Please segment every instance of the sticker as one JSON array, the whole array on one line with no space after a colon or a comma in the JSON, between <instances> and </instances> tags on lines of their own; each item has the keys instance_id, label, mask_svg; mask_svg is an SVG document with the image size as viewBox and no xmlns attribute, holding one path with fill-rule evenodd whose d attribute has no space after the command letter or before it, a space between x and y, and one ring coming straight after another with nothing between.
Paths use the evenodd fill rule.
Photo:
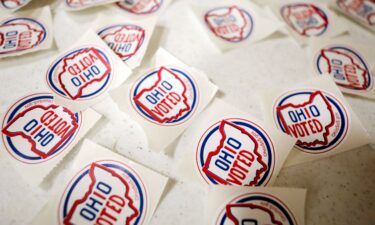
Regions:
<instances>
[{"instance_id":1,"label":"sticker","mask_svg":"<svg viewBox=\"0 0 375 225\"><path fill-rule=\"evenodd\" d=\"M269 16L264 9L251 2L239 0L230 0L228 1L214 1L216 2L206 6L199 5L193 6L193 10L196 14L197 18L204 28L212 41L222 50L226 50L237 47L241 44L248 43L253 43L265 38L280 29L284 25L274 18Z\"/></svg>"},{"instance_id":2,"label":"sticker","mask_svg":"<svg viewBox=\"0 0 375 225\"><path fill-rule=\"evenodd\" d=\"M269 117L268 121L272 122L281 131L297 139L295 147L291 152L285 165L293 165L322 158L365 145L369 142L368 135L360 122L330 77L326 76L320 76L309 80L305 83L296 85L292 87L263 94L262 98Z\"/></svg>"},{"instance_id":3,"label":"sticker","mask_svg":"<svg viewBox=\"0 0 375 225\"><path fill-rule=\"evenodd\" d=\"M155 150L162 150L176 138L177 138L214 96L217 90L216 86L211 83L203 73L187 66L175 58L163 49L159 49L150 64L136 75L130 84L112 93L112 96L119 105L121 110L128 114L140 124L145 129L150 142L151 148Z\"/></svg>"},{"instance_id":4,"label":"sticker","mask_svg":"<svg viewBox=\"0 0 375 225\"><path fill-rule=\"evenodd\" d=\"M103 223L114 224L142 224L147 210L147 194L143 182L136 172L126 165L120 162L107 160L109 161L98 161L93 163L82 170L72 179L66 188L61 198L59 208L59 221L63 221L63 224L99 224Z\"/></svg>"},{"instance_id":5,"label":"sticker","mask_svg":"<svg viewBox=\"0 0 375 225\"><path fill-rule=\"evenodd\" d=\"M133 1L121 1L115 4L119 5L117 6L133 14L151 14L155 12L160 8L163 3L163 0L137 0Z\"/></svg>"},{"instance_id":6,"label":"sticker","mask_svg":"<svg viewBox=\"0 0 375 225\"><path fill-rule=\"evenodd\" d=\"M154 123L167 126L172 126L181 124L188 120L192 115L197 107L199 95L199 91L196 83L193 79L191 75L177 68L172 67L168 68L162 66L143 76L135 82L131 91L130 101L132 102L132 105L137 112L146 119Z\"/></svg>"},{"instance_id":7,"label":"sticker","mask_svg":"<svg viewBox=\"0 0 375 225\"><path fill-rule=\"evenodd\" d=\"M27 11L9 16L0 18L0 58L4 57L20 55L32 52L43 49L46 49L50 47L52 42L52 34L50 29L51 25L51 16L50 11L48 7L42 9L34 11Z\"/></svg>"},{"instance_id":8,"label":"sticker","mask_svg":"<svg viewBox=\"0 0 375 225\"><path fill-rule=\"evenodd\" d=\"M338 9L346 15L356 20L374 31L375 29L375 2L372 0L334 0L335 4L334 5L336 9Z\"/></svg>"},{"instance_id":9,"label":"sticker","mask_svg":"<svg viewBox=\"0 0 375 225\"><path fill-rule=\"evenodd\" d=\"M32 0L0 0L0 10L14 11L24 6L30 2Z\"/></svg>"},{"instance_id":10,"label":"sticker","mask_svg":"<svg viewBox=\"0 0 375 225\"><path fill-rule=\"evenodd\" d=\"M281 8L280 12L284 20L289 26L291 28L297 33L302 36L310 37L313 36L320 36L325 33L328 28L329 24L328 17L324 10L313 4L303 4L295 4L285 5Z\"/></svg>"},{"instance_id":11,"label":"sticker","mask_svg":"<svg viewBox=\"0 0 375 225\"><path fill-rule=\"evenodd\" d=\"M260 121L217 99L210 105L192 125L185 133L184 137L178 144L177 148L183 148L182 152L186 152L188 155L180 157L184 159L180 164L182 174L195 180L198 180L205 184L248 186L266 186L272 183L279 171L288 153L292 148L295 143L295 139L288 136L270 126L265 126L264 122ZM196 169L185 170L192 167ZM190 149L195 149L194 153Z\"/></svg>"},{"instance_id":12,"label":"sticker","mask_svg":"<svg viewBox=\"0 0 375 225\"><path fill-rule=\"evenodd\" d=\"M278 225L299 225L303 224L304 218L303 210L306 190L302 189L270 188L230 188L232 189L213 187L209 193L209 211L213 213L208 220L213 222L206 224L227 225L257 224ZM220 198L214 202L213 197Z\"/></svg>"},{"instance_id":13,"label":"sticker","mask_svg":"<svg viewBox=\"0 0 375 225\"><path fill-rule=\"evenodd\" d=\"M290 33L300 45L305 45L313 43L317 41L335 37L347 31L347 27L343 20L330 10L326 4L308 0L298 1L291 0L284 3L281 3L273 7L275 13L279 18L285 22Z\"/></svg>"},{"instance_id":14,"label":"sticker","mask_svg":"<svg viewBox=\"0 0 375 225\"><path fill-rule=\"evenodd\" d=\"M122 1L115 2L114 7L124 12L131 18L138 19L138 18L147 17L153 17L155 18L162 14L168 6L172 1L173 0L122 0Z\"/></svg>"},{"instance_id":15,"label":"sticker","mask_svg":"<svg viewBox=\"0 0 375 225\"><path fill-rule=\"evenodd\" d=\"M138 67L141 63L148 46L155 24L155 19L146 19L134 21L127 19L125 21L123 17L109 17L104 15L99 17L95 23L94 28L97 32L101 39L105 41L110 48L132 69Z\"/></svg>"},{"instance_id":16,"label":"sticker","mask_svg":"<svg viewBox=\"0 0 375 225\"><path fill-rule=\"evenodd\" d=\"M307 153L319 154L333 149L340 144L345 137L349 126L348 113L340 101L330 94L319 90L314 90L303 89L289 92L281 96L275 103L274 117L279 129L288 134L298 139L296 146L299 149Z\"/></svg>"},{"instance_id":17,"label":"sticker","mask_svg":"<svg viewBox=\"0 0 375 225\"><path fill-rule=\"evenodd\" d=\"M118 1L116 0L65 0L64 3L66 8L72 10L80 10L96 6L112 3Z\"/></svg>"},{"instance_id":18,"label":"sticker","mask_svg":"<svg viewBox=\"0 0 375 225\"><path fill-rule=\"evenodd\" d=\"M363 44L359 44L360 42L350 37L344 37L317 45L313 48L313 52L315 55L313 59L314 69L314 73L318 75L329 75L343 92L374 98L375 96L375 91L373 90L374 82L373 74L371 70L373 65L369 64L374 61L372 55Z\"/></svg>"},{"instance_id":19,"label":"sticker","mask_svg":"<svg viewBox=\"0 0 375 225\"><path fill-rule=\"evenodd\" d=\"M248 12L243 9L239 8L236 6L229 7L225 7L213 9L207 12L205 16L205 21L207 25L215 35L227 41L234 42L239 42L247 39L250 35L254 26L253 22L252 17Z\"/></svg>"},{"instance_id":20,"label":"sticker","mask_svg":"<svg viewBox=\"0 0 375 225\"><path fill-rule=\"evenodd\" d=\"M50 164L56 164L71 150L74 145L88 130L100 117L91 111L74 113L69 109L55 104L52 94L42 93L27 96L19 100L10 107L4 115L2 123L2 143L11 160L25 168L29 166L31 170L37 166L41 168ZM85 124L92 121L92 125ZM86 118L87 113L89 117Z\"/></svg>"},{"instance_id":21,"label":"sticker","mask_svg":"<svg viewBox=\"0 0 375 225\"><path fill-rule=\"evenodd\" d=\"M34 220L32 224L54 224L58 225L73 224L85 224L142 225L148 224L157 206L162 193L168 180L168 178L114 153L88 140L85 140L78 155L75 160L71 171L66 178L66 184L62 185L55 195L45 208Z\"/></svg>"},{"instance_id":22,"label":"sticker","mask_svg":"<svg viewBox=\"0 0 375 225\"><path fill-rule=\"evenodd\" d=\"M69 50L61 54L50 66L46 74L46 81L48 86L56 96L56 100L62 105L70 106L73 109L77 109L82 110L94 104L104 98L109 90L120 85L130 74L130 70L122 62L96 35L90 32L87 34L92 34L92 37L86 36L73 47Z\"/></svg>"}]
</instances>

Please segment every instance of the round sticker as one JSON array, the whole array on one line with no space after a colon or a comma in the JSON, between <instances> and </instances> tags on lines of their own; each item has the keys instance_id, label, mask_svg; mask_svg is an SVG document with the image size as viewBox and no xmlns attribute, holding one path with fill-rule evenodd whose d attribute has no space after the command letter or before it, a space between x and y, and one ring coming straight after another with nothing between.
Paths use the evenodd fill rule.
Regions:
<instances>
[{"instance_id":1,"label":"round sticker","mask_svg":"<svg viewBox=\"0 0 375 225\"><path fill-rule=\"evenodd\" d=\"M23 51L34 48L38 46L45 41L47 35L47 31L45 27L42 23L31 18L13 18L8 20L2 21L0 24L0 54L6 54L18 52Z\"/></svg>"},{"instance_id":2,"label":"round sticker","mask_svg":"<svg viewBox=\"0 0 375 225\"><path fill-rule=\"evenodd\" d=\"M326 12L314 4L299 3L295 4L288 4L283 6L280 10L281 15L284 20L289 26L293 30L297 33L302 36L309 37L320 36L324 34L327 30L329 25L329 20Z\"/></svg>"},{"instance_id":3,"label":"round sticker","mask_svg":"<svg viewBox=\"0 0 375 225\"><path fill-rule=\"evenodd\" d=\"M155 13L162 6L163 2L163 0L131 0L133 1L123 0L125 1L116 2L117 6L126 11L136 15L145 15Z\"/></svg>"},{"instance_id":4,"label":"round sticker","mask_svg":"<svg viewBox=\"0 0 375 225\"><path fill-rule=\"evenodd\" d=\"M372 89L373 85L373 76L365 59L355 50L351 48L341 45L332 45L323 48L315 57L315 68L317 72L321 75L328 73L334 80L337 85L341 88L349 90L353 90L368 91Z\"/></svg>"},{"instance_id":5,"label":"round sticker","mask_svg":"<svg viewBox=\"0 0 375 225\"><path fill-rule=\"evenodd\" d=\"M66 188L60 200L58 211L58 224L87 224L142 225L144 222L148 205L147 194L143 182L136 172L126 165L120 162L110 160L94 162L80 171L70 182Z\"/></svg>"},{"instance_id":6,"label":"round sticker","mask_svg":"<svg viewBox=\"0 0 375 225\"><path fill-rule=\"evenodd\" d=\"M3 119L2 126L2 138L5 148L12 157L21 162L31 164L42 163L56 156L60 153L67 149L74 139L79 131L82 121L82 117L81 113L74 113L66 108L53 104L53 95L41 93L27 96L21 99L8 109Z\"/></svg>"},{"instance_id":7,"label":"round sticker","mask_svg":"<svg viewBox=\"0 0 375 225\"><path fill-rule=\"evenodd\" d=\"M284 202L272 195L263 193L248 193L235 198L228 203L221 211L216 221L215 225L242 225L246 224L269 225L298 225L294 215Z\"/></svg>"},{"instance_id":8,"label":"round sticker","mask_svg":"<svg viewBox=\"0 0 375 225\"><path fill-rule=\"evenodd\" d=\"M131 90L130 100L135 110L148 121L159 125L168 126L172 126L179 125L187 121L194 113L197 107L199 99L199 92L197 84L191 76L186 72L180 69L173 67L161 67L143 76L135 82Z\"/></svg>"},{"instance_id":9,"label":"round sticker","mask_svg":"<svg viewBox=\"0 0 375 225\"><path fill-rule=\"evenodd\" d=\"M66 53L53 62L47 73L47 83L51 90L58 95L69 100L82 101L91 99L97 97L105 92L110 85L113 78L111 62L105 51L100 48L100 47L89 46L85 47L80 47Z\"/></svg>"},{"instance_id":10,"label":"round sticker","mask_svg":"<svg viewBox=\"0 0 375 225\"><path fill-rule=\"evenodd\" d=\"M266 185L269 181L273 173L275 161L275 154L273 144L268 134L258 125L245 119L237 118L227 118L216 123L206 130L200 139L196 151L196 158L197 168L203 179L209 184L216 184L248 186L255 186Z\"/></svg>"},{"instance_id":11,"label":"round sticker","mask_svg":"<svg viewBox=\"0 0 375 225\"><path fill-rule=\"evenodd\" d=\"M226 41L233 42L240 42L246 40L251 34L254 28L254 23L251 14L247 11L237 6L231 6L229 7L223 7L215 8L210 10L206 13L204 18L206 24L213 33L218 37Z\"/></svg>"},{"instance_id":12,"label":"round sticker","mask_svg":"<svg viewBox=\"0 0 375 225\"><path fill-rule=\"evenodd\" d=\"M137 25L125 24L119 24L103 28L98 32L99 35L116 54L124 61L126 61L136 54L141 47L143 43L145 36L145 30Z\"/></svg>"},{"instance_id":13,"label":"round sticker","mask_svg":"<svg viewBox=\"0 0 375 225\"><path fill-rule=\"evenodd\" d=\"M331 150L338 146L346 136L349 125L348 114L342 103L336 98L330 94L319 90L295 90L287 93L278 98L274 106L274 119L279 129L288 134L298 139L296 145L297 148L304 152L315 154L323 153Z\"/></svg>"}]
</instances>

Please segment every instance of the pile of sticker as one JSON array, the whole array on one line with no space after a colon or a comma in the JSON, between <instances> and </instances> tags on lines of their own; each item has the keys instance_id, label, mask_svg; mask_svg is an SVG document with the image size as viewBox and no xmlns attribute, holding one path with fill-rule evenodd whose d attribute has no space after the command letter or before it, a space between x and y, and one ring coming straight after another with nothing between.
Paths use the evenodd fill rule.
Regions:
<instances>
[{"instance_id":1,"label":"pile of sticker","mask_svg":"<svg viewBox=\"0 0 375 225\"><path fill-rule=\"evenodd\" d=\"M235 225L253 224L304 225L304 207L305 189L270 188L281 168L337 154L369 143L369 136L340 91L375 99L372 69L375 61L371 51L347 35L337 37L347 31L343 19L327 6L313 1L258 1L273 7L264 7L247 0L212 1L212 5L191 7L213 43L224 51L257 42L278 31L287 32L301 45L308 45L312 53L312 74L319 75L303 83L284 88L276 87L263 94L264 121L255 118L216 98L218 87L211 83L204 72L183 63L161 47L147 63L141 64L152 35L157 18L167 7L172 0L64 0L56 6L70 10L82 10L93 6L114 7L123 13L101 16L79 40L67 50L61 52L44 72L49 93L33 93L14 102L3 115L1 132L3 151L20 174L31 184L38 185L74 147L79 141L83 142L65 183L39 215L34 219L32 224L119 224L133 225L148 224L157 206L168 178L83 138L102 116L90 107L111 98L118 104L119 108L144 128L151 149L161 151L177 139L184 131L191 138L179 140L176 148L183 148L186 154L178 164L181 177L200 182L208 188L208 205L206 213L206 224ZM50 48L53 41L51 12L49 7L13 13L31 0L0 0L0 57L16 56ZM375 32L375 2L371 0L334 0L331 7Z\"/></svg>"}]
</instances>

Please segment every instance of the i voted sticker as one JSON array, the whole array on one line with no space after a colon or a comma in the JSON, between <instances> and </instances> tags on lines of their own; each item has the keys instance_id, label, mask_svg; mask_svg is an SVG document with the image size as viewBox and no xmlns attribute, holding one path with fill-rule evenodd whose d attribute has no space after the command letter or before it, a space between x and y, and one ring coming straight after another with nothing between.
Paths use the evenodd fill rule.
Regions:
<instances>
[{"instance_id":1,"label":"i voted sticker","mask_svg":"<svg viewBox=\"0 0 375 225\"><path fill-rule=\"evenodd\" d=\"M372 0L336 0L336 6L346 13L365 24L373 28L375 27L375 2Z\"/></svg>"},{"instance_id":2,"label":"i voted sticker","mask_svg":"<svg viewBox=\"0 0 375 225\"><path fill-rule=\"evenodd\" d=\"M35 48L42 44L46 39L47 35L47 31L45 25L41 22L31 18L22 17L24 18L12 18L1 22L0 27L0 56L3 55L20 52Z\"/></svg>"},{"instance_id":3,"label":"i voted sticker","mask_svg":"<svg viewBox=\"0 0 375 225\"><path fill-rule=\"evenodd\" d=\"M208 27L216 36L226 41L233 42L240 42L248 38L251 34L254 28L254 23L251 14L247 11L235 5L234 6L214 8L205 13L205 22Z\"/></svg>"},{"instance_id":4,"label":"i voted sticker","mask_svg":"<svg viewBox=\"0 0 375 225\"><path fill-rule=\"evenodd\" d=\"M181 124L188 120L194 113L197 107L199 99L199 92L198 87L191 75L180 69L173 67L164 67L162 66L143 76L134 83L130 93L130 100L135 110L144 118L148 121L161 125L169 126L173 126Z\"/></svg>"},{"instance_id":5,"label":"i voted sticker","mask_svg":"<svg viewBox=\"0 0 375 225\"><path fill-rule=\"evenodd\" d=\"M42 163L56 156L60 153L67 149L75 138L81 126L82 120L82 113L72 113L69 109L54 104L52 95L48 94L34 94L21 99L14 104L5 114L2 124L2 138L5 148L12 157L21 162L29 164Z\"/></svg>"},{"instance_id":6,"label":"i voted sticker","mask_svg":"<svg viewBox=\"0 0 375 225\"><path fill-rule=\"evenodd\" d=\"M293 213L283 201L276 197L270 194L253 192L251 193L243 194L235 198L228 203L221 211L216 221L215 225L243 225L247 224L262 225L298 225L297 221Z\"/></svg>"},{"instance_id":7,"label":"i voted sticker","mask_svg":"<svg viewBox=\"0 0 375 225\"><path fill-rule=\"evenodd\" d=\"M126 0L122 0L124 1L116 2L117 6L124 10L133 14L140 15L145 15L155 13L162 6L163 2L163 0L130 0L132 1Z\"/></svg>"},{"instance_id":8,"label":"i voted sticker","mask_svg":"<svg viewBox=\"0 0 375 225\"><path fill-rule=\"evenodd\" d=\"M196 165L200 174L207 183L212 184L236 185L245 186L257 186L266 185L269 181L274 170L275 158L274 146L268 134L258 125L253 122L240 118L228 118L220 121L208 128L201 137L196 150Z\"/></svg>"},{"instance_id":9,"label":"i voted sticker","mask_svg":"<svg viewBox=\"0 0 375 225\"><path fill-rule=\"evenodd\" d=\"M136 172L128 166L121 162L110 160L100 160L92 163L77 173L67 186L60 200L58 210L58 223L66 225L78 224L83 225L105 224L120 225L139 225L144 224L145 215L148 208L148 196L143 182Z\"/></svg>"},{"instance_id":10,"label":"i voted sticker","mask_svg":"<svg viewBox=\"0 0 375 225\"><path fill-rule=\"evenodd\" d=\"M110 58L102 48L95 46L89 46L85 47L79 47L66 53L53 62L47 73L47 84L53 92L62 97L71 100L76 100L78 101L92 99L104 93L110 85L113 78L112 69L112 63Z\"/></svg>"},{"instance_id":11,"label":"i voted sticker","mask_svg":"<svg viewBox=\"0 0 375 225\"><path fill-rule=\"evenodd\" d=\"M1 7L9 10L14 10L21 7L25 5L32 0L0 0L0 9Z\"/></svg>"},{"instance_id":12,"label":"i voted sticker","mask_svg":"<svg viewBox=\"0 0 375 225\"><path fill-rule=\"evenodd\" d=\"M332 95L324 91L318 90L298 90L289 92L279 97L274 106L273 112L276 125L285 133L298 139L296 146L298 149L304 152L314 154L320 154L332 150L338 146L346 136L349 125L348 112L340 101Z\"/></svg>"},{"instance_id":13,"label":"i voted sticker","mask_svg":"<svg viewBox=\"0 0 375 225\"><path fill-rule=\"evenodd\" d=\"M315 57L315 70L321 75L328 73L339 87L344 89L358 91L368 91L372 90L374 81L372 73L366 59L357 51L349 46L341 45L331 45L321 49L319 53Z\"/></svg>"},{"instance_id":14,"label":"i voted sticker","mask_svg":"<svg viewBox=\"0 0 375 225\"><path fill-rule=\"evenodd\" d=\"M116 54L124 61L126 61L136 54L142 45L144 41L145 37L145 30L141 27L136 25L128 24L116 24L118 25L113 25L105 27L99 30L98 34Z\"/></svg>"},{"instance_id":15,"label":"i voted sticker","mask_svg":"<svg viewBox=\"0 0 375 225\"><path fill-rule=\"evenodd\" d=\"M329 22L327 14L323 9L316 5L311 3L295 3L291 4L288 4L281 7L280 12L281 16L291 29L295 32L301 36L308 37L317 37L323 35L327 30L329 26Z\"/></svg>"}]
</instances>

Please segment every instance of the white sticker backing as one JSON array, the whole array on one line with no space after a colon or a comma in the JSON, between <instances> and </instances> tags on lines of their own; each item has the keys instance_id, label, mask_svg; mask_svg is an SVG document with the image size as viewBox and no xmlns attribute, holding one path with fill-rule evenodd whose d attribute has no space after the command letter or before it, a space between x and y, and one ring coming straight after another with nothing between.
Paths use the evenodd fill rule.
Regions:
<instances>
[{"instance_id":1,"label":"white sticker backing","mask_svg":"<svg viewBox=\"0 0 375 225\"><path fill-rule=\"evenodd\" d=\"M69 107L71 110L80 111L86 109L104 99L108 94L107 92L121 85L130 75L132 71L122 61L94 32L90 30L75 44L68 50L63 51L51 64L46 72L46 84L55 96L55 100L58 104Z\"/></svg>"},{"instance_id":2,"label":"white sticker backing","mask_svg":"<svg viewBox=\"0 0 375 225\"><path fill-rule=\"evenodd\" d=\"M269 36L280 29L284 26L280 21L276 20L272 17L270 17L264 9L249 1L239 0L226 0L224 1L216 1L210 5L204 6L198 5L193 7L195 14L201 25L202 25L212 41L222 50L226 50L259 41Z\"/></svg>"},{"instance_id":3,"label":"white sticker backing","mask_svg":"<svg viewBox=\"0 0 375 225\"><path fill-rule=\"evenodd\" d=\"M42 224L57 225L68 224L91 225L98 224L125 225L146 225L148 224L158 204L160 198L167 183L168 178L114 153L109 150L94 143L88 140L85 140L78 155L75 160L72 168L66 177L67 182L61 186L61 190L59 190L38 216L33 220L32 224Z\"/></svg>"},{"instance_id":4,"label":"white sticker backing","mask_svg":"<svg viewBox=\"0 0 375 225\"><path fill-rule=\"evenodd\" d=\"M51 13L49 7L45 7L40 9L27 11L18 12L10 15L0 15L0 58L22 55L28 53L50 48L52 46L53 38L53 34Z\"/></svg>"},{"instance_id":5,"label":"white sticker backing","mask_svg":"<svg viewBox=\"0 0 375 225\"><path fill-rule=\"evenodd\" d=\"M279 188L229 187L220 187L216 186L210 188L208 194L208 206L205 213L206 217L206 225L304 225L305 220L304 215L306 189L286 188Z\"/></svg>"},{"instance_id":6,"label":"white sticker backing","mask_svg":"<svg viewBox=\"0 0 375 225\"><path fill-rule=\"evenodd\" d=\"M118 56L132 69L138 67L141 63L143 59L145 53L148 47L156 22L155 18L150 18L134 20L127 19L121 16L107 16L101 15L94 24L93 28L97 33Z\"/></svg>"},{"instance_id":7,"label":"white sticker backing","mask_svg":"<svg viewBox=\"0 0 375 225\"><path fill-rule=\"evenodd\" d=\"M148 137L151 149L158 151L162 150L166 147L184 131L187 127L212 99L217 91L217 87L209 81L205 74L184 64L169 53L163 49L159 49L148 66L135 75L132 83L127 84L115 91L111 94L114 100L118 103L120 108L143 127Z\"/></svg>"},{"instance_id":8,"label":"white sticker backing","mask_svg":"<svg viewBox=\"0 0 375 225\"><path fill-rule=\"evenodd\" d=\"M269 122L285 133L298 139L294 149L291 152L286 162L288 166L310 161L326 157L365 145L369 143L369 136L359 120L333 81L328 75L324 75L309 80L301 84L297 84L291 87L266 91L262 96L265 113Z\"/></svg>"},{"instance_id":9,"label":"white sticker backing","mask_svg":"<svg viewBox=\"0 0 375 225\"><path fill-rule=\"evenodd\" d=\"M325 42L318 43L312 47L311 52L312 56L313 72L317 75L329 75L335 82L342 92L357 95L364 96L370 98L375 99L374 77L373 70L375 67L375 56L372 51L368 48L371 43L366 44L350 36L345 36Z\"/></svg>"},{"instance_id":10,"label":"white sticker backing","mask_svg":"<svg viewBox=\"0 0 375 225\"><path fill-rule=\"evenodd\" d=\"M70 151L74 146L88 131L99 120L101 116L92 110L88 109L82 112L73 112L67 108L55 104L53 96L47 93L36 93L22 98L13 104L5 113L2 122L1 129L3 152L9 159L16 169L26 180L32 184L37 185L42 182L44 178Z\"/></svg>"},{"instance_id":11,"label":"white sticker backing","mask_svg":"<svg viewBox=\"0 0 375 225\"><path fill-rule=\"evenodd\" d=\"M347 27L340 17L339 17L332 11L328 8L326 4L318 3L316 1L304 0L292 0L290 1L285 1L274 6L274 12L279 18L285 22L290 33L300 45L305 45L313 43L314 41L331 38L339 35L347 31Z\"/></svg>"},{"instance_id":12,"label":"white sticker backing","mask_svg":"<svg viewBox=\"0 0 375 225\"><path fill-rule=\"evenodd\" d=\"M262 186L272 185L290 151L294 146L296 139L290 137L284 134L272 126L268 126L263 122L249 115L216 98L199 117L194 122L185 133L176 147L186 154L181 157L178 167L180 174L193 181L199 181L203 184L208 185Z\"/></svg>"}]
</instances>

